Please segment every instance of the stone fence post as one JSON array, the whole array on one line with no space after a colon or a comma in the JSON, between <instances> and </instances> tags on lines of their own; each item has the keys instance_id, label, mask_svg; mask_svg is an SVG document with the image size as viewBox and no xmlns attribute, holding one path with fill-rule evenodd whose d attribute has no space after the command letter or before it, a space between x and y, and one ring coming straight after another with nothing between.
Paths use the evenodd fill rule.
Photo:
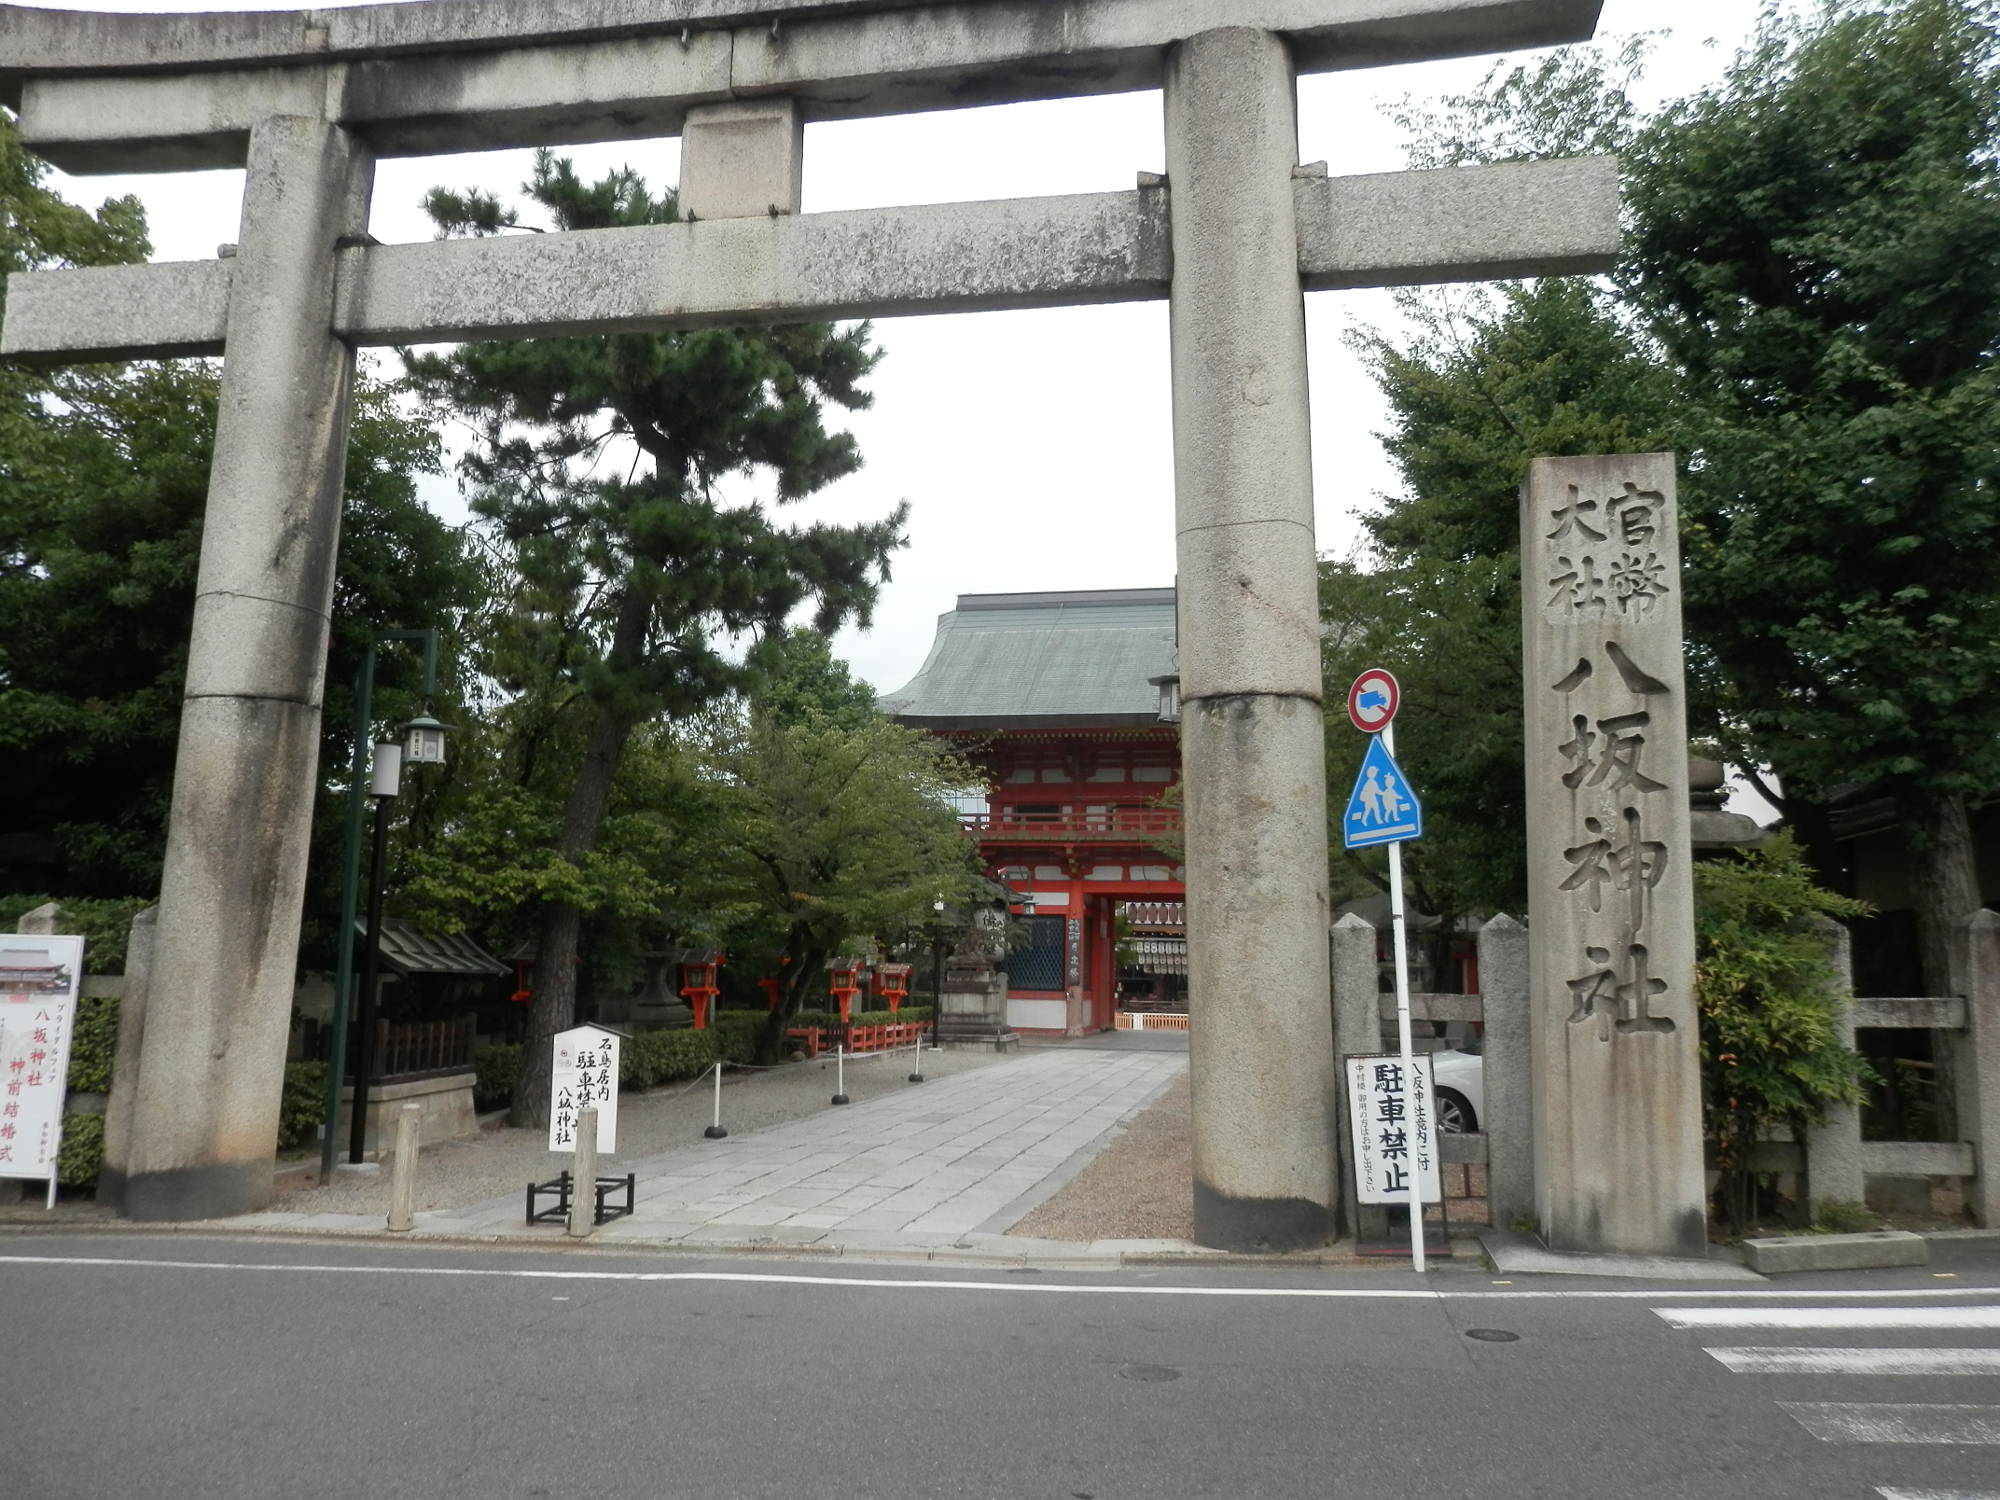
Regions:
<instances>
[{"instance_id":1,"label":"stone fence post","mask_svg":"<svg viewBox=\"0 0 2000 1500\"><path fill-rule=\"evenodd\" d=\"M1952 951L1952 989L1965 1000L1965 1029L1937 1033L1949 1055L1960 1138L1972 1145L1975 1174L1968 1186L1968 1203L1976 1223L1987 1228L2000 1226L2000 1164L1992 1159L2000 1150L2000 914L1985 908L1962 920L1954 929Z\"/></svg>"},{"instance_id":2,"label":"stone fence post","mask_svg":"<svg viewBox=\"0 0 2000 1500\"><path fill-rule=\"evenodd\" d=\"M134 915L128 934L124 985L115 1044L111 1090L106 1111L104 1131L104 1157L99 1177L98 1200L115 1210L123 1212L125 1185L130 1166L132 1125L142 1060L147 994L157 931L158 907L153 905Z\"/></svg>"},{"instance_id":3,"label":"stone fence post","mask_svg":"<svg viewBox=\"0 0 2000 1500\"><path fill-rule=\"evenodd\" d=\"M1387 1210L1380 1205L1359 1206L1355 1184L1355 1154L1344 1057L1348 1054L1381 1051L1381 1027L1377 931L1373 925L1350 911L1333 925L1330 932L1330 960L1335 1058L1338 1078L1335 1113L1338 1122L1341 1232L1357 1239L1384 1239L1387 1233Z\"/></svg>"},{"instance_id":4,"label":"stone fence post","mask_svg":"<svg viewBox=\"0 0 2000 1500\"><path fill-rule=\"evenodd\" d=\"M1805 1144L1806 1207L1810 1218L1817 1220L1822 1202L1863 1202L1866 1189L1861 1150L1860 1105L1849 1103L1829 1104L1820 1125L1808 1128ZM1822 934L1843 998L1837 1021L1838 1041L1851 1050L1855 1043L1854 1004L1852 977L1852 939L1847 927L1830 918L1820 918L1811 925Z\"/></svg>"},{"instance_id":5,"label":"stone fence post","mask_svg":"<svg viewBox=\"0 0 2000 1500\"><path fill-rule=\"evenodd\" d=\"M1495 1228L1504 1230L1536 1212L1534 1169L1532 1075L1533 1020L1530 1002L1528 932L1523 924L1503 912L1488 920L1477 936L1483 1023L1483 1110L1479 1124L1487 1139L1488 1218Z\"/></svg>"},{"instance_id":6,"label":"stone fence post","mask_svg":"<svg viewBox=\"0 0 2000 1500\"><path fill-rule=\"evenodd\" d=\"M24 935L57 935L62 933L63 914L60 906L54 902L50 902L24 913L19 920L19 932Z\"/></svg>"}]
</instances>

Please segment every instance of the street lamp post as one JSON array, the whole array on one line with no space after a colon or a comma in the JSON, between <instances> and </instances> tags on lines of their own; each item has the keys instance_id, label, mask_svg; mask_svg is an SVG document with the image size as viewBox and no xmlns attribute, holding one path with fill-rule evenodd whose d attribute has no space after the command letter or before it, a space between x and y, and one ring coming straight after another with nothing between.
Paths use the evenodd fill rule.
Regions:
<instances>
[{"instance_id":1,"label":"street lamp post","mask_svg":"<svg viewBox=\"0 0 2000 1500\"><path fill-rule=\"evenodd\" d=\"M330 1181L335 1169L339 1107L353 989L353 935L359 900L359 867L364 817L376 658L381 644L408 641L422 643L425 713L411 722L404 750L411 764L439 764L444 760L443 728L429 716L428 705L435 696L438 643L437 629L378 631L371 639L356 676L354 733L347 813L343 840L340 924L337 936L333 1027L321 1135L320 1180ZM365 1095L357 1091L353 1112L358 1119L365 1108Z\"/></svg>"},{"instance_id":2,"label":"street lamp post","mask_svg":"<svg viewBox=\"0 0 2000 1500\"><path fill-rule=\"evenodd\" d=\"M943 1009L943 992L942 988L945 940L944 916L945 904L940 896L933 904L934 917L932 942L933 952L933 1043L935 1048L941 1044Z\"/></svg>"},{"instance_id":3,"label":"street lamp post","mask_svg":"<svg viewBox=\"0 0 2000 1500\"><path fill-rule=\"evenodd\" d=\"M377 998L386 846L391 804L399 794L402 746L392 741L375 744L371 774L370 796L376 802L366 931L358 1010L358 1040L349 1136L349 1162L354 1165L363 1161L366 1129L366 1104L376 1046Z\"/></svg>"}]
</instances>

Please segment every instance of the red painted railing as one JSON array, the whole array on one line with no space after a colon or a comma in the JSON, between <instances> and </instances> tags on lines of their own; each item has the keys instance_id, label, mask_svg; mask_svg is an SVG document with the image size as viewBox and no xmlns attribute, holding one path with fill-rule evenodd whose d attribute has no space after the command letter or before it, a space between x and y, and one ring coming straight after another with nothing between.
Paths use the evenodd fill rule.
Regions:
<instances>
[{"instance_id":1,"label":"red painted railing","mask_svg":"<svg viewBox=\"0 0 2000 1500\"><path fill-rule=\"evenodd\" d=\"M913 1046L919 1034L929 1034L931 1027L929 1021L870 1026L850 1026L846 1028L846 1048L849 1053L868 1053ZM803 1042L810 1058L842 1045L842 1028L810 1026L787 1028L786 1038Z\"/></svg>"},{"instance_id":2,"label":"red painted railing","mask_svg":"<svg viewBox=\"0 0 2000 1500\"><path fill-rule=\"evenodd\" d=\"M997 813L969 813L960 815L961 828L982 838L992 840L1134 842L1162 836L1179 836L1183 831L1183 815L1179 809L1115 808L1099 813L1015 816L1003 808Z\"/></svg>"}]
</instances>

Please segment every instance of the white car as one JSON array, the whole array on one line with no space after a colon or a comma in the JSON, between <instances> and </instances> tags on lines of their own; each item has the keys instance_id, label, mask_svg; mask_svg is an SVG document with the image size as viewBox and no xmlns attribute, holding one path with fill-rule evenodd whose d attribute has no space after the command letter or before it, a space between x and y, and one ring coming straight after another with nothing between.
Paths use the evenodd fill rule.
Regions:
<instances>
[{"instance_id":1,"label":"white car","mask_svg":"<svg viewBox=\"0 0 2000 1500\"><path fill-rule=\"evenodd\" d=\"M1433 1069L1435 1116L1440 1133L1469 1133L1479 1131L1483 1108L1483 1058L1475 1051L1448 1049L1430 1054ZM1473 1041L1465 1045L1476 1049L1480 1043Z\"/></svg>"}]
</instances>

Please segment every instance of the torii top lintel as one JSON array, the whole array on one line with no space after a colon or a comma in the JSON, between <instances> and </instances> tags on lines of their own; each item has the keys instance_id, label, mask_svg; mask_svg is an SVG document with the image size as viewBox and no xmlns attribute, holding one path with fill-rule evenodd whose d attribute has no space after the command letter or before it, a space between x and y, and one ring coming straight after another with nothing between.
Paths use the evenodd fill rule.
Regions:
<instances>
[{"instance_id":1,"label":"torii top lintel","mask_svg":"<svg viewBox=\"0 0 2000 1500\"><path fill-rule=\"evenodd\" d=\"M50 10L0 3L0 100L21 111L23 137L42 155L73 172L240 166L250 125L276 114L320 115L357 132L379 156L677 134L691 106L771 95L797 98L807 119L850 118L1157 87L1164 49L1201 31L1239 25L1285 34L1302 72L1357 68L1555 44L1591 36L1602 0L589 0L427 0L320 10L246 13L132 14Z\"/></svg>"}]
</instances>

